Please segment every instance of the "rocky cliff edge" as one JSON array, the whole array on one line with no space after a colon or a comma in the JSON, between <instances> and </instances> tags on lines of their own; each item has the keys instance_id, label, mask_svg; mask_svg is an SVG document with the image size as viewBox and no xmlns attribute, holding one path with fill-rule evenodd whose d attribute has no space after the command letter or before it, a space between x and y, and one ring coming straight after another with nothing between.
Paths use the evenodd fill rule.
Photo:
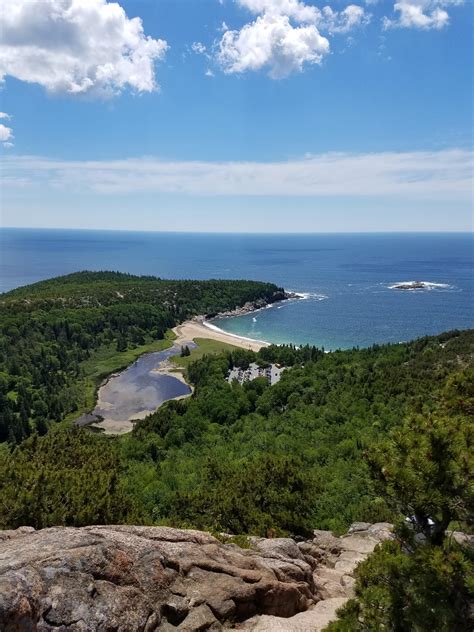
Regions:
<instances>
[{"instance_id":1,"label":"rocky cliff edge","mask_svg":"<svg viewBox=\"0 0 474 632\"><path fill-rule=\"evenodd\" d=\"M256 632L317 632L335 617L335 612L352 594L354 581L352 575L356 565L368 555L381 540L391 537L390 524L354 524L348 535L338 538L327 532L315 530L313 539L298 543L288 538L251 538L249 550L223 543L207 533L163 527L101 526L78 528L57 527L35 531L28 527L0 532L0 628L3 632L24 631L87 632L216 631L231 627Z\"/></svg>"}]
</instances>

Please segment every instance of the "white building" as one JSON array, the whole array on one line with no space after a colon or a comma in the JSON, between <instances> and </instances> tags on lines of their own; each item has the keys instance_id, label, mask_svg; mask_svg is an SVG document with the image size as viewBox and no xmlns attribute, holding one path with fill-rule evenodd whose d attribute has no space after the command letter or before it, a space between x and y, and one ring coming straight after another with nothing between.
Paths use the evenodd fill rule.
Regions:
<instances>
[{"instance_id":1,"label":"white building","mask_svg":"<svg viewBox=\"0 0 474 632\"><path fill-rule=\"evenodd\" d=\"M274 385L280 381L282 372L287 368L276 364L272 364L268 367L264 368L255 363L251 363L247 369L236 367L229 371L227 380L231 384L233 380L237 380L241 384L247 381L253 381L253 380L261 377L265 377L270 385Z\"/></svg>"}]
</instances>

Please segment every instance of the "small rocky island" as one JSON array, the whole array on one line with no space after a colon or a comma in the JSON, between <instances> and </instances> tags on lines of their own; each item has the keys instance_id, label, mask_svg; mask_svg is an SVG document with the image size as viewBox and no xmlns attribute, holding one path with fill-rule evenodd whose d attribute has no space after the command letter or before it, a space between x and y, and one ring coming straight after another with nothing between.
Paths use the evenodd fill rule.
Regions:
<instances>
[{"instance_id":1,"label":"small rocky island","mask_svg":"<svg viewBox=\"0 0 474 632\"><path fill-rule=\"evenodd\" d=\"M389 289L403 290L407 291L429 289L434 286L439 285L430 282L420 281L410 281L408 282L402 282L391 285Z\"/></svg>"}]
</instances>

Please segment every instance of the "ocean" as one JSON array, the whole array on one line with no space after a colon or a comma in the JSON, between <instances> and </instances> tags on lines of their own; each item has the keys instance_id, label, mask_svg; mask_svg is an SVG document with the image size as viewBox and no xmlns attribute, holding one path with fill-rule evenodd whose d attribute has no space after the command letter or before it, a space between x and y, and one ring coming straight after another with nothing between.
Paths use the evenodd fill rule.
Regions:
<instances>
[{"instance_id":1,"label":"ocean","mask_svg":"<svg viewBox=\"0 0 474 632\"><path fill-rule=\"evenodd\" d=\"M290 301L241 317L218 320L215 324L229 333L276 343L314 344L330 350L388 342L399 342L456 328L474 327L474 279L473 270L474 234L381 234L233 235L33 229L0 229L0 292L51 277L81 270L116 270L137 274L149 274L167 278L220 278L270 281L303 295L303 299ZM395 283L423 280L432 284L427 289L408 291L393 289Z\"/></svg>"}]
</instances>

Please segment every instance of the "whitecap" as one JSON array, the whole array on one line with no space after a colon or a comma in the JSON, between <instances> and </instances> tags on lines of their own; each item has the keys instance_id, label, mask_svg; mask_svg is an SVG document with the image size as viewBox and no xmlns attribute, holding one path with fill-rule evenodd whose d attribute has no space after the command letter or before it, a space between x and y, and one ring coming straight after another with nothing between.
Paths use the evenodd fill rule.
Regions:
<instances>
[{"instance_id":1,"label":"whitecap","mask_svg":"<svg viewBox=\"0 0 474 632\"><path fill-rule=\"evenodd\" d=\"M230 337L250 342L255 342L265 344L272 344L267 341L260 340L231 333L226 331L207 321L205 321L201 324L207 328Z\"/></svg>"},{"instance_id":2,"label":"whitecap","mask_svg":"<svg viewBox=\"0 0 474 632\"><path fill-rule=\"evenodd\" d=\"M298 298L295 300L306 300L310 299L315 300L324 300L328 299L328 296L320 293L308 292L291 292Z\"/></svg>"}]
</instances>

